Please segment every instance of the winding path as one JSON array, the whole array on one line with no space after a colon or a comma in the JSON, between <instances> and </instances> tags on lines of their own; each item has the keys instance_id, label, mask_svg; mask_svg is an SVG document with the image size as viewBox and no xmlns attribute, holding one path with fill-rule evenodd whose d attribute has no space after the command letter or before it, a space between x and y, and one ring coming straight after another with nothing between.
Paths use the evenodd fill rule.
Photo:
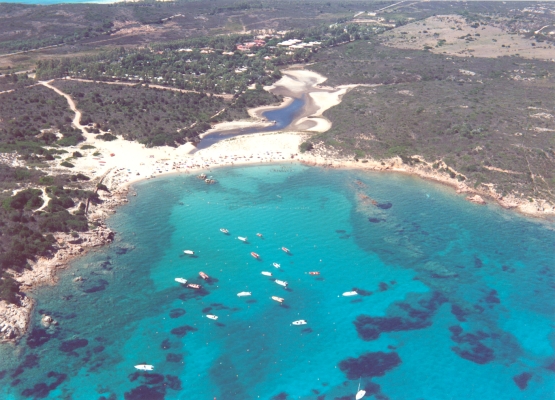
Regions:
<instances>
[{"instance_id":1,"label":"winding path","mask_svg":"<svg viewBox=\"0 0 555 400\"><path fill-rule=\"evenodd\" d=\"M60 95L65 97L72 111L76 113L72 123L76 128L80 129L83 134L88 134L87 130L80 124L82 113L76 107L74 100L67 94L63 92L59 89L55 87L50 84L53 80L49 81L40 81L39 83L53 90Z\"/></svg>"}]
</instances>

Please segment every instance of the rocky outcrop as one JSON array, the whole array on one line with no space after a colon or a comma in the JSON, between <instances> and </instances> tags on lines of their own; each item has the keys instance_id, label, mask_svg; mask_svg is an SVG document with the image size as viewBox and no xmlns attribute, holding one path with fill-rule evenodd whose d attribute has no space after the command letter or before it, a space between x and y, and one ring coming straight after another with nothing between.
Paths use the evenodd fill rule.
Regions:
<instances>
[{"instance_id":1,"label":"rocky outcrop","mask_svg":"<svg viewBox=\"0 0 555 400\"><path fill-rule=\"evenodd\" d=\"M473 196L467 196L466 199L471 202L482 205L486 205L486 201L479 195L477 194Z\"/></svg>"},{"instance_id":2,"label":"rocky outcrop","mask_svg":"<svg viewBox=\"0 0 555 400\"><path fill-rule=\"evenodd\" d=\"M22 272L10 271L15 279L21 284L20 288L21 292L31 291L33 288L47 284L53 284L57 282L57 271L68 266L71 261L76 257L84 255L91 248L100 246L110 243L114 240L115 233L106 226L104 222L105 217L112 213L117 206L126 202L127 189L124 188L113 193L107 193L102 196L102 203L93 206L88 219L96 223L97 227L87 232L80 232L78 236L67 234L62 232L54 234L56 240L55 249L51 256L39 258L36 262L30 261L31 268ZM0 301L0 341L16 341L27 331L34 303L32 299L23 295L19 305L10 304L4 301ZM44 316L41 321L44 326L58 323L50 317Z\"/></svg>"}]
</instances>

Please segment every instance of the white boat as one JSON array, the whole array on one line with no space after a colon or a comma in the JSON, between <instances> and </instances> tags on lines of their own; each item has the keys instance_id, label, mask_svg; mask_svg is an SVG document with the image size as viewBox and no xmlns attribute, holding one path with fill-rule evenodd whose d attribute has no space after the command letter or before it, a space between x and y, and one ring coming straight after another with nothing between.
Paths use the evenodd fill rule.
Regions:
<instances>
[{"instance_id":1,"label":"white boat","mask_svg":"<svg viewBox=\"0 0 555 400\"><path fill-rule=\"evenodd\" d=\"M272 296L271 299L280 303L283 303L284 301L284 299L276 296Z\"/></svg>"},{"instance_id":2,"label":"white boat","mask_svg":"<svg viewBox=\"0 0 555 400\"><path fill-rule=\"evenodd\" d=\"M175 281L181 284L186 284L187 282L187 280L183 278L175 278Z\"/></svg>"},{"instance_id":3,"label":"white boat","mask_svg":"<svg viewBox=\"0 0 555 400\"><path fill-rule=\"evenodd\" d=\"M225 233L223 234L228 234L229 232L228 230L224 228L220 228L220 232Z\"/></svg>"},{"instance_id":4,"label":"white boat","mask_svg":"<svg viewBox=\"0 0 555 400\"><path fill-rule=\"evenodd\" d=\"M195 254L194 251L190 250L184 250L184 254L190 255L194 255Z\"/></svg>"},{"instance_id":5,"label":"white boat","mask_svg":"<svg viewBox=\"0 0 555 400\"><path fill-rule=\"evenodd\" d=\"M264 236L260 233L256 233L256 236L258 237L262 237Z\"/></svg>"},{"instance_id":6,"label":"white boat","mask_svg":"<svg viewBox=\"0 0 555 400\"><path fill-rule=\"evenodd\" d=\"M262 270L261 274L267 276L272 276L272 273L271 272L263 271Z\"/></svg>"},{"instance_id":7,"label":"white boat","mask_svg":"<svg viewBox=\"0 0 555 400\"><path fill-rule=\"evenodd\" d=\"M218 318L218 316L214 315L207 314L206 317L213 320L217 320Z\"/></svg>"},{"instance_id":8,"label":"white boat","mask_svg":"<svg viewBox=\"0 0 555 400\"><path fill-rule=\"evenodd\" d=\"M284 247L282 247L281 250L288 254L290 254L290 250L288 248Z\"/></svg>"},{"instance_id":9,"label":"white boat","mask_svg":"<svg viewBox=\"0 0 555 400\"><path fill-rule=\"evenodd\" d=\"M347 291L349 292L345 292L341 295L346 296L354 296L359 294L355 291Z\"/></svg>"},{"instance_id":10,"label":"white boat","mask_svg":"<svg viewBox=\"0 0 555 400\"><path fill-rule=\"evenodd\" d=\"M276 278L275 283L277 283L279 285L286 287L287 287L288 283L285 281L277 280Z\"/></svg>"},{"instance_id":11,"label":"white boat","mask_svg":"<svg viewBox=\"0 0 555 400\"><path fill-rule=\"evenodd\" d=\"M272 265L276 268L280 268L281 265L278 263L274 262Z\"/></svg>"},{"instance_id":12,"label":"white boat","mask_svg":"<svg viewBox=\"0 0 555 400\"><path fill-rule=\"evenodd\" d=\"M306 325L307 323L307 321L305 320L298 320L291 323L294 325Z\"/></svg>"},{"instance_id":13,"label":"white boat","mask_svg":"<svg viewBox=\"0 0 555 400\"><path fill-rule=\"evenodd\" d=\"M146 371L150 371L154 370L154 366L146 364L138 364L140 365L135 365L134 367L139 370Z\"/></svg>"},{"instance_id":14,"label":"white boat","mask_svg":"<svg viewBox=\"0 0 555 400\"><path fill-rule=\"evenodd\" d=\"M247 239L249 238L245 237L238 236L237 239L241 241L246 242L249 240Z\"/></svg>"},{"instance_id":15,"label":"white boat","mask_svg":"<svg viewBox=\"0 0 555 400\"><path fill-rule=\"evenodd\" d=\"M250 292L241 292L237 294L238 297L251 296L252 293Z\"/></svg>"},{"instance_id":16,"label":"white boat","mask_svg":"<svg viewBox=\"0 0 555 400\"><path fill-rule=\"evenodd\" d=\"M358 389L357 393L355 397L355 400L359 400L363 398L366 393L366 391L360 389L360 378L359 381Z\"/></svg>"}]
</instances>

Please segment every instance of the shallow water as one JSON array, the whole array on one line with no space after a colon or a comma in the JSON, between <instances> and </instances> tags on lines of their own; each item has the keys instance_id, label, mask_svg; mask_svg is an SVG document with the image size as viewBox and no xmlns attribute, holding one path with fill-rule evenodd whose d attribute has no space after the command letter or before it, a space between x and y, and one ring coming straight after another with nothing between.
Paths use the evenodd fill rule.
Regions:
<instances>
[{"instance_id":1,"label":"shallow water","mask_svg":"<svg viewBox=\"0 0 555 400\"><path fill-rule=\"evenodd\" d=\"M85 256L61 274L60 284L37 291L36 322L42 312L51 315L61 323L46 330L37 323L17 348L3 346L0 356L0 397L7 399L32 398L103 399L286 399L353 399L359 382L368 392L367 399L554 399L555 357L553 350L554 296L554 224L530 220L499 208L468 203L450 189L401 175L329 170L286 164L212 170L219 184L209 186L192 176L172 176L136 184L137 195L108 222L118 233L116 243ZM179 286L173 279L180 276L203 285L201 292ZM265 270L290 283L287 290L259 273ZM143 362L155 365L154 373L136 372L132 366ZM197 276L200 270L214 278L206 283ZM343 291L358 290L358 297L342 297ZM307 326L291 326L292 320L307 319ZM183 256L183 249L195 250L197 258ZM273 295L285 298L284 306L270 300ZM252 291L252 297L236 297L240 291ZM216 322L205 318L206 313L220 316ZM262 255L260 262L250 256L252 250ZM72 282L76 275L87 279L82 283ZM291 250L291 256L280 250L283 245ZM307 275L307 271L320 271L320 276ZM248 244L235 239L247 235ZM218 231L225 226L230 236Z\"/></svg>"},{"instance_id":2,"label":"shallow water","mask_svg":"<svg viewBox=\"0 0 555 400\"><path fill-rule=\"evenodd\" d=\"M203 137L201 141L196 145L196 149L198 150L206 148L222 140L229 139L233 137L257 133L277 131L285 128L290 125L293 121L301 112L306 100L305 96L293 99L294 100L290 104L285 107L263 112L262 115L269 121L275 121L275 124L267 127L255 127L239 129L233 129L215 132L209 134Z\"/></svg>"}]
</instances>

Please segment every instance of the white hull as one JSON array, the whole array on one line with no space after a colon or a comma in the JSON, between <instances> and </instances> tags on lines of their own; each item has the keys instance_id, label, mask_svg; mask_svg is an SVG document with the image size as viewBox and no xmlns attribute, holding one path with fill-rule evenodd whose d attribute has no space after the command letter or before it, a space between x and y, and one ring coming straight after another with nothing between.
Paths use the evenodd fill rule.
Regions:
<instances>
[{"instance_id":1,"label":"white hull","mask_svg":"<svg viewBox=\"0 0 555 400\"><path fill-rule=\"evenodd\" d=\"M284 281L279 280L275 280L275 284L276 282L277 284L282 286L287 287L288 283Z\"/></svg>"},{"instance_id":2,"label":"white hull","mask_svg":"<svg viewBox=\"0 0 555 400\"><path fill-rule=\"evenodd\" d=\"M175 278L175 281L181 284L186 284L187 282L187 280L183 278Z\"/></svg>"},{"instance_id":3,"label":"white hull","mask_svg":"<svg viewBox=\"0 0 555 400\"><path fill-rule=\"evenodd\" d=\"M272 273L270 272L262 271L261 274L267 276L272 276Z\"/></svg>"},{"instance_id":4,"label":"white hull","mask_svg":"<svg viewBox=\"0 0 555 400\"><path fill-rule=\"evenodd\" d=\"M251 296L252 293L250 292L241 292L237 294L238 297Z\"/></svg>"},{"instance_id":5,"label":"white hull","mask_svg":"<svg viewBox=\"0 0 555 400\"><path fill-rule=\"evenodd\" d=\"M273 263L272 265L276 268L280 268L281 265L277 263Z\"/></svg>"},{"instance_id":6,"label":"white hull","mask_svg":"<svg viewBox=\"0 0 555 400\"><path fill-rule=\"evenodd\" d=\"M294 325L306 325L307 323L307 321L305 320L298 320L291 323Z\"/></svg>"},{"instance_id":7,"label":"white hull","mask_svg":"<svg viewBox=\"0 0 555 400\"><path fill-rule=\"evenodd\" d=\"M359 390L356 395L355 399L358 400L362 399L364 396L366 392L367 391L361 390Z\"/></svg>"},{"instance_id":8,"label":"white hull","mask_svg":"<svg viewBox=\"0 0 555 400\"><path fill-rule=\"evenodd\" d=\"M184 254L190 255L194 255L194 251L190 250L184 250Z\"/></svg>"},{"instance_id":9,"label":"white hull","mask_svg":"<svg viewBox=\"0 0 555 400\"><path fill-rule=\"evenodd\" d=\"M273 298L271 299L280 303L283 303L284 299L282 298L280 298L276 296L272 296L271 298Z\"/></svg>"},{"instance_id":10,"label":"white hull","mask_svg":"<svg viewBox=\"0 0 555 400\"><path fill-rule=\"evenodd\" d=\"M154 370L154 366L145 364L139 364L134 366L136 369L146 371L150 371Z\"/></svg>"},{"instance_id":11,"label":"white hull","mask_svg":"<svg viewBox=\"0 0 555 400\"><path fill-rule=\"evenodd\" d=\"M248 238L246 237L238 237L238 240L245 242L247 242Z\"/></svg>"},{"instance_id":12,"label":"white hull","mask_svg":"<svg viewBox=\"0 0 555 400\"><path fill-rule=\"evenodd\" d=\"M359 294L355 291L348 291L350 292L345 292L341 295L346 296L354 296Z\"/></svg>"},{"instance_id":13,"label":"white hull","mask_svg":"<svg viewBox=\"0 0 555 400\"><path fill-rule=\"evenodd\" d=\"M208 315L210 314L206 315L206 317L213 320L217 320L218 318L218 316L214 315Z\"/></svg>"}]
</instances>

